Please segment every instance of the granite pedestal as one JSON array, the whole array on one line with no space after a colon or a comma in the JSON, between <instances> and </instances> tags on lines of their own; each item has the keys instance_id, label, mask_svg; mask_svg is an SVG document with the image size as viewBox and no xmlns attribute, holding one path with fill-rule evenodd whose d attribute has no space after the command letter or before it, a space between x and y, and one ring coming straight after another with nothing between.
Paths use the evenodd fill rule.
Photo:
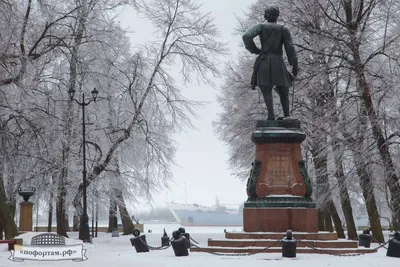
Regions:
<instances>
[{"instance_id":1,"label":"granite pedestal","mask_svg":"<svg viewBox=\"0 0 400 267\"><path fill-rule=\"evenodd\" d=\"M305 140L306 136L300 127L300 122L297 120L284 120L282 121L258 121L256 129L252 136L252 140L256 145L255 163L251 172L247 187L248 199L244 205L243 215L244 227L244 232L284 232L288 229L298 232L318 232L318 213L315 204L310 197L312 192L311 183L308 177L301 152L301 143Z\"/></svg>"}]
</instances>

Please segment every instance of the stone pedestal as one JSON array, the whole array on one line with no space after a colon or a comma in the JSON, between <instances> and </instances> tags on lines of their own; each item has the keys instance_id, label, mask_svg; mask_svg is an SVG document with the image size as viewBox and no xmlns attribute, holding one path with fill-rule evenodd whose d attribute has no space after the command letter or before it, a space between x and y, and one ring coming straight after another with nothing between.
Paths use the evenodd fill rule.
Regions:
<instances>
[{"instance_id":1,"label":"stone pedestal","mask_svg":"<svg viewBox=\"0 0 400 267\"><path fill-rule=\"evenodd\" d=\"M19 232L31 232L32 230L33 220L32 216L33 204L32 202L24 201L20 203L20 212L19 229L18 227Z\"/></svg>"},{"instance_id":2,"label":"stone pedestal","mask_svg":"<svg viewBox=\"0 0 400 267\"><path fill-rule=\"evenodd\" d=\"M245 207L243 212L244 220L244 232L286 232L286 230L290 229L297 232L318 232L318 214L316 208L249 208Z\"/></svg>"},{"instance_id":3,"label":"stone pedestal","mask_svg":"<svg viewBox=\"0 0 400 267\"><path fill-rule=\"evenodd\" d=\"M310 197L312 192L311 183L308 177L301 152L301 144L304 140L306 136L301 130L299 120L286 120L284 121L258 121L256 129L252 137L253 142L256 143L256 156L247 186L248 200L244 205L244 232L284 232L288 229L300 232L318 232L318 214L314 203Z\"/></svg>"}]
</instances>

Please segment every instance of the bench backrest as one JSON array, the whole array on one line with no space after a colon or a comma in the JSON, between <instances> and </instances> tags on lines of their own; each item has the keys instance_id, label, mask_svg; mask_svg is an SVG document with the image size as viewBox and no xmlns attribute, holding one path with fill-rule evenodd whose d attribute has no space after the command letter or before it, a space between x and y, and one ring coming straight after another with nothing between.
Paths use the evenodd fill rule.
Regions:
<instances>
[{"instance_id":1,"label":"bench backrest","mask_svg":"<svg viewBox=\"0 0 400 267\"><path fill-rule=\"evenodd\" d=\"M49 233L46 233L42 234L32 237L31 241L31 245L65 245L65 238L62 236L55 234Z\"/></svg>"}]
</instances>

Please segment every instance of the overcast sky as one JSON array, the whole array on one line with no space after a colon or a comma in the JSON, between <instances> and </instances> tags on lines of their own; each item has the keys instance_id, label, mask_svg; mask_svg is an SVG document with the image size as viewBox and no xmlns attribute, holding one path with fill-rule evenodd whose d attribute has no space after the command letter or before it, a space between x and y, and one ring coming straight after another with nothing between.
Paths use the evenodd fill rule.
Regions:
<instances>
[{"instance_id":1,"label":"overcast sky","mask_svg":"<svg viewBox=\"0 0 400 267\"><path fill-rule=\"evenodd\" d=\"M247 199L245 183L230 175L228 160L229 156L227 146L216 137L211 122L217 119L217 114L222 110L216 101L217 91L209 86L199 86L195 84L183 93L186 97L192 100L209 102L198 113L199 119L192 121L197 130L189 130L176 137L179 147L176 156L176 161L180 166L173 169L174 180L170 184L170 189L154 197L153 206L163 206L165 202L185 203L185 194L187 203L196 203L204 205L214 205L217 196L221 203L234 204L239 204ZM239 49L245 49L240 46L241 40L240 36L233 36L233 30L237 24L236 16L240 16L252 1L238 0L196 0L203 5L201 9L205 12L211 12L225 42L227 42L231 53L224 60L234 58ZM121 23L133 31L130 38L133 45L144 41L151 37L150 35L154 30L149 22L138 18L135 12L126 10L121 17ZM137 208L142 209L150 207L149 205L138 205ZM222 83L219 79L216 83Z\"/></svg>"}]
</instances>

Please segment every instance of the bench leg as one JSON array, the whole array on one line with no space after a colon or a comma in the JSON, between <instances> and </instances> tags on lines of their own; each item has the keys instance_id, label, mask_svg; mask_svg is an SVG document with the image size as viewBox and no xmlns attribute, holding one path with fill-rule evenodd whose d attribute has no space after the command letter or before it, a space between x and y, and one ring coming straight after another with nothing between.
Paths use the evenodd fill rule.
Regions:
<instances>
[{"instance_id":1,"label":"bench leg","mask_svg":"<svg viewBox=\"0 0 400 267\"><path fill-rule=\"evenodd\" d=\"M14 243L8 243L8 249L9 251L14 250Z\"/></svg>"}]
</instances>

